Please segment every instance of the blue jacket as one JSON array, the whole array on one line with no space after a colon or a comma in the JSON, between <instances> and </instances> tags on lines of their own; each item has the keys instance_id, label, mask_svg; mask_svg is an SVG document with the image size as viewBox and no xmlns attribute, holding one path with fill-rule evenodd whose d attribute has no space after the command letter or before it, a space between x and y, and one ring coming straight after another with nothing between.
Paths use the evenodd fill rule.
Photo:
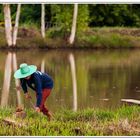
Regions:
<instances>
[{"instance_id":1,"label":"blue jacket","mask_svg":"<svg viewBox=\"0 0 140 140\"><path fill-rule=\"evenodd\" d=\"M20 81L22 88L25 94L26 93L28 92L27 87L27 85L36 92L38 96L37 97L37 101L36 106L39 107L41 103L42 97L42 90L46 88L48 89L52 89L53 87L53 81L52 79L48 74L40 72L41 71L36 71L36 72L32 74L30 79L28 80L27 80L24 78L20 79Z\"/></svg>"}]
</instances>

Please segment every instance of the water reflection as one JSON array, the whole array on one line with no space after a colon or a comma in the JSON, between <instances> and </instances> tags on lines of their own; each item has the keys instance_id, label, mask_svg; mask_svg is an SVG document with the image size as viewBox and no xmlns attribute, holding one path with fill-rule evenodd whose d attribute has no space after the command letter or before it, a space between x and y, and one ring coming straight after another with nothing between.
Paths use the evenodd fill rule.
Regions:
<instances>
[{"instance_id":1,"label":"water reflection","mask_svg":"<svg viewBox=\"0 0 140 140\"><path fill-rule=\"evenodd\" d=\"M43 51L33 50L32 52L28 51L8 52L8 53L0 51L0 88L2 87L2 91L0 93L1 106L15 106L20 104L24 104L27 109L31 105L24 98L22 91L14 90L19 86L19 82L14 80L13 74L19 65L19 64L24 62L30 64L36 65L38 69L51 75L54 81L54 88L51 95L47 101L47 106L53 111L59 110L64 107L75 111L79 109L89 108L116 108L121 105L120 100L123 98L130 98L139 100L140 98L140 80L140 51L136 50L127 50L123 51L119 50L115 51L90 51L71 51L57 50ZM31 93L32 98L32 102L36 103L35 102L35 96L33 91L29 89L29 93Z\"/></svg>"},{"instance_id":2,"label":"water reflection","mask_svg":"<svg viewBox=\"0 0 140 140\"><path fill-rule=\"evenodd\" d=\"M76 72L75 61L74 56L72 53L69 55L69 59L71 68L72 79L73 89L73 111L77 111L77 83L76 76Z\"/></svg>"},{"instance_id":3,"label":"water reflection","mask_svg":"<svg viewBox=\"0 0 140 140\"><path fill-rule=\"evenodd\" d=\"M1 105L2 107L7 106L8 102L9 93L10 85L11 77L12 67L11 69L12 65L12 53L10 52L8 52L5 64L4 80L3 85L2 92L1 101Z\"/></svg>"},{"instance_id":4,"label":"water reflection","mask_svg":"<svg viewBox=\"0 0 140 140\"><path fill-rule=\"evenodd\" d=\"M5 65L4 78L3 86L2 91L1 102L1 106L3 107L8 105L9 93L10 93L9 89L10 91L10 86L12 71L12 67L14 72L17 70L17 65L16 54L14 53L8 52L6 59ZM16 88L20 86L19 83L19 82L16 78L15 80L15 85L17 93L17 102L18 106L22 105L21 101L20 92L18 88Z\"/></svg>"},{"instance_id":5,"label":"water reflection","mask_svg":"<svg viewBox=\"0 0 140 140\"><path fill-rule=\"evenodd\" d=\"M43 59L41 63L41 72L43 72L44 74L45 70L45 60Z\"/></svg>"},{"instance_id":6,"label":"water reflection","mask_svg":"<svg viewBox=\"0 0 140 140\"><path fill-rule=\"evenodd\" d=\"M20 84L18 79L15 79L15 83L17 95L17 100L18 106L22 106L21 98L20 89ZM13 53L13 67L14 73L17 69L17 60L16 55L17 54Z\"/></svg>"}]
</instances>

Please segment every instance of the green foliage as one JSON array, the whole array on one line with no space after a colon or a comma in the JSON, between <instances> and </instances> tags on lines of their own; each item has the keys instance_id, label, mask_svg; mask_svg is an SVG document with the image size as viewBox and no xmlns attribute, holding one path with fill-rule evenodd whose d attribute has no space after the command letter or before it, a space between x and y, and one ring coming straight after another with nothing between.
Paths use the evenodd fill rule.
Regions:
<instances>
[{"instance_id":1,"label":"green foliage","mask_svg":"<svg viewBox=\"0 0 140 140\"><path fill-rule=\"evenodd\" d=\"M54 5L50 6L52 7L52 15L55 15L53 16L52 17L52 21L56 22L61 24L61 27L62 31L63 31L67 33L68 32L70 32L72 21L73 9L73 5L68 5L62 4L64 5Z\"/></svg>"},{"instance_id":2,"label":"green foliage","mask_svg":"<svg viewBox=\"0 0 140 140\"><path fill-rule=\"evenodd\" d=\"M41 5L39 4L25 4L21 5L21 12L20 21L21 25L23 23L35 23L39 24L40 23L41 15Z\"/></svg>"},{"instance_id":3,"label":"green foliage","mask_svg":"<svg viewBox=\"0 0 140 140\"><path fill-rule=\"evenodd\" d=\"M140 16L138 10L136 12L134 5L122 4L97 4L95 5L89 5L90 18L91 20L89 24L91 25L89 26L135 26L139 27L140 25Z\"/></svg>"},{"instance_id":4,"label":"green foliage","mask_svg":"<svg viewBox=\"0 0 140 140\"><path fill-rule=\"evenodd\" d=\"M53 28L49 30L48 36L52 37L56 37L59 36L65 38L67 38L69 36L71 29L72 24L73 16L74 5L68 5L62 4L64 5L51 5L51 22L55 22L59 24L61 26L58 28ZM78 9L77 26L77 32L79 32L85 30L87 28L89 19L88 9L88 5L78 5Z\"/></svg>"},{"instance_id":5,"label":"green foliage","mask_svg":"<svg viewBox=\"0 0 140 140\"><path fill-rule=\"evenodd\" d=\"M78 17L77 24L77 31L80 32L86 30L88 26L89 20L90 22L89 16L88 5L79 5L78 10L78 15L77 19Z\"/></svg>"},{"instance_id":6,"label":"green foliage","mask_svg":"<svg viewBox=\"0 0 140 140\"><path fill-rule=\"evenodd\" d=\"M134 4L88 4L90 5L84 4L79 4L78 7L78 19L77 21L78 31L85 30L88 25L91 26L131 26L140 27L140 9L138 5ZM73 14L73 10L74 6L73 4L46 4L45 7L46 18L46 22L50 22L54 23L56 22L60 24L61 25L61 29L65 31L66 32L70 32ZM39 25L40 25L41 15L41 4L22 4L21 9L20 23L22 24L27 23L35 23ZM14 21L16 16L17 4L11 4L10 7L11 7L12 21ZM0 8L0 21L4 21L3 9L3 5L1 3Z\"/></svg>"},{"instance_id":7,"label":"green foliage","mask_svg":"<svg viewBox=\"0 0 140 140\"><path fill-rule=\"evenodd\" d=\"M0 22L3 22L4 20L3 7L4 6L0 5Z\"/></svg>"},{"instance_id":8,"label":"green foliage","mask_svg":"<svg viewBox=\"0 0 140 140\"><path fill-rule=\"evenodd\" d=\"M48 28L46 35L47 33L47 37L51 38L55 38L59 37L60 38L64 38L65 35L66 37L66 32L61 28L56 29L58 28L50 28L49 30ZM67 32L67 34L68 34L68 33Z\"/></svg>"}]
</instances>

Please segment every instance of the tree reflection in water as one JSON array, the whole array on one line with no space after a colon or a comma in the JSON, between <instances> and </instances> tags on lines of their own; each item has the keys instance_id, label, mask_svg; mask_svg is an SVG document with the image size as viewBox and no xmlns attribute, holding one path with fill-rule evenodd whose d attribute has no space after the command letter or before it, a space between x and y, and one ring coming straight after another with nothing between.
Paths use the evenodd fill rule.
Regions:
<instances>
[{"instance_id":1,"label":"tree reflection in water","mask_svg":"<svg viewBox=\"0 0 140 140\"><path fill-rule=\"evenodd\" d=\"M13 68L14 73L17 69L17 65L16 54L11 52L8 52L6 59L5 65L4 76L3 86L2 90L1 101L1 107L4 107L8 105L9 92L10 88L11 79L12 69ZM15 81L15 82L17 94L17 102L18 106L22 105L21 101L20 92L18 86L19 88L19 82L16 78Z\"/></svg>"},{"instance_id":2,"label":"tree reflection in water","mask_svg":"<svg viewBox=\"0 0 140 140\"><path fill-rule=\"evenodd\" d=\"M77 111L77 86L76 73L75 60L74 55L71 53L69 56L69 60L71 68L72 81L73 87L73 111Z\"/></svg>"}]
</instances>

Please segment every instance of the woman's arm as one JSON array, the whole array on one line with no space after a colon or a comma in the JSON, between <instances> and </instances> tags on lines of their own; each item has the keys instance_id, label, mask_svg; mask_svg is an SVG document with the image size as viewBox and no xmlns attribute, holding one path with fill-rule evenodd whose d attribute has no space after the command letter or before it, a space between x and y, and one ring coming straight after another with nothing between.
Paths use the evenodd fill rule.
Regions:
<instances>
[{"instance_id":1,"label":"woman's arm","mask_svg":"<svg viewBox=\"0 0 140 140\"><path fill-rule=\"evenodd\" d=\"M40 107L42 98L42 84L39 76L38 75L34 75L35 88L36 90L37 95L37 99L36 106L39 107Z\"/></svg>"},{"instance_id":2,"label":"woman's arm","mask_svg":"<svg viewBox=\"0 0 140 140\"><path fill-rule=\"evenodd\" d=\"M24 92L24 94L28 93L27 87L25 79L20 79L20 83L22 88Z\"/></svg>"},{"instance_id":3,"label":"woman's arm","mask_svg":"<svg viewBox=\"0 0 140 140\"><path fill-rule=\"evenodd\" d=\"M24 92L25 98L31 98L31 97L28 92L26 83L25 79L20 79L20 83L22 88Z\"/></svg>"}]
</instances>

